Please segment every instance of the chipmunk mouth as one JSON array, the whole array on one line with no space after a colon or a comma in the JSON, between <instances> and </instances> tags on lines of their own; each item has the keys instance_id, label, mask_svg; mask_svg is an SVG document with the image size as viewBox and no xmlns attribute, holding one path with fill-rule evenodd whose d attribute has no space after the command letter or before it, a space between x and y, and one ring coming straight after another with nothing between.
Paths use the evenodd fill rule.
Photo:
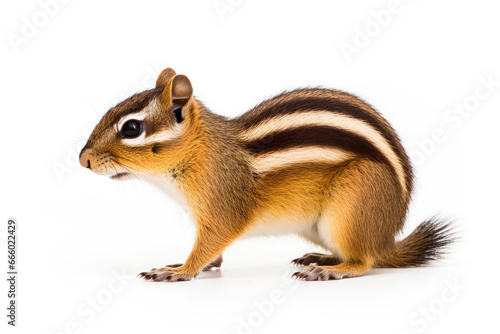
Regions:
<instances>
[{"instance_id":1,"label":"chipmunk mouth","mask_svg":"<svg viewBox=\"0 0 500 334\"><path fill-rule=\"evenodd\" d=\"M116 174L115 174L109 177L114 180L119 180L127 178L130 176L130 173L126 172L120 172Z\"/></svg>"}]
</instances>

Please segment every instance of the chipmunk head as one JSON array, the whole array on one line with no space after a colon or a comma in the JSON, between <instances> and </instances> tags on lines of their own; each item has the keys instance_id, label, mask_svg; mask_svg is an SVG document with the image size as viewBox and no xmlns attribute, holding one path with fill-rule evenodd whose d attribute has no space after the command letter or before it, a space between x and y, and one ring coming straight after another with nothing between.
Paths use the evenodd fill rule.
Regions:
<instances>
[{"instance_id":1,"label":"chipmunk head","mask_svg":"<svg viewBox=\"0 0 500 334\"><path fill-rule=\"evenodd\" d=\"M177 75L170 67L161 72L156 82L156 87L132 96L109 110L100 121L91 134L85 146L80 153L80 164L98 174L109 176L113 179L123 179L131 177L136 177L140 174L161 174L165 172L181 159L186 150L198 118L198 109L196 101L192 95L193 91L189 79L183 75Z\"/></svg>"}]
</instances>

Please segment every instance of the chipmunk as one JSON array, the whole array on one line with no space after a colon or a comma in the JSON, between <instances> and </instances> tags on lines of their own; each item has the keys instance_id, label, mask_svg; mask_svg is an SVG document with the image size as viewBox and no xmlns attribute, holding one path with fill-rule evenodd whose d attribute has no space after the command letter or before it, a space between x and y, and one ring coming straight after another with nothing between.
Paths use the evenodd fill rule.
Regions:
<instances>
[{"instance_id":1,"label":"chipmunk","mask_svg":"<svg viewBox=\"0 0 500 334\"><path fill-rule=\"evenodd\" d=\"M341 91L328 89L300 89L286 92L265 101L239 117L231 119L214 114L193 96L193 89L189 79L166 67L157 79L155 88L133 95L109 110L96 126L80 154L80 164L95 173L118 179L140 178L158 187L187 207L196 223L196 239L192 250L185 263L167 266L138 274L144 279L168 282L190 280L202 271L221 267L223 251L238 238L256 235L273 235L293 233L327 250L329 254L309 253L291 262L302 267L292 277L303 280L326 280L360 276L373 267L398 267L419 266L441 257L443 248L453 241L449 222L435 217L425 221L403 240L394 241L404 224L412 193L414 177L409 159L396 133L388 122L368 104L355 96Z\"/></svg>"}]
</instances>

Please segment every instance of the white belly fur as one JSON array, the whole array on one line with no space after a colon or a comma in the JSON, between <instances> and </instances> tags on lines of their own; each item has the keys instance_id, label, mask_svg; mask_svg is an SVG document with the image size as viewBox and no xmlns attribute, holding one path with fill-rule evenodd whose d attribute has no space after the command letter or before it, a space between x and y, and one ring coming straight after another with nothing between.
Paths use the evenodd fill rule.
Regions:
<instances>
[{"instance_id":1,"label":"white belly fur","mask_svg":"<svg viewBox=\"0 0 500 334\"><path fill-rule=\"evenodd\" d=\"M166 176L143 175L143 179L147 182L151 184L160 190L175 201L185 212L192 213L181 191L176 183L174 179Z\"/></svg>"},{"instance_id":2,"label":"white belly fur","mask_svg":"<svg viewBox=\"0 0 500 334\"><path fill-rule=\"evenodd\" d=\"M301 236L335 255L341 258L343 257L338 251L334 241L330 239L329 221L320 215L320 218L314 217L307 218L294 216L282 217L275 217L268 215L263 218L257 219L250 230L243 235L244 238L263 236L275 236L291 234L295 234Z\"/></svg>"},{"instance_id":3,"label":"white belly fur","mask_svg":"<svg viewBox=\"0 0 500 334\"><path fill-rule=\"evenodd\" d=\"M290 234L302 234L306 232L314 222L314 219L300 218L295 216L283 217L274 217L269 215L256 219L252 228L245 233L244 237L269 236L274 236Z\"/></svg>"}]
</instances>

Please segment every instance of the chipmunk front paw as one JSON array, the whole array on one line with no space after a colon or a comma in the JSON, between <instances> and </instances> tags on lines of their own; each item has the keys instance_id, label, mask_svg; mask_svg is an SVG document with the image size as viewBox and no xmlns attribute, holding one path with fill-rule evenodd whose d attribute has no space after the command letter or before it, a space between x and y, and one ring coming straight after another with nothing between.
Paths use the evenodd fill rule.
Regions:
<instances>
[{"instance_id":1,"label":"chipmunk front paw","mask_svg":"<svg viewBox=\"0 0 500 334\"><path fill-rule=\"evenodd\" d=\"M154 268L148 272L141 272L138 276L146 280L158 282L171 282L184 281L188 281L194 278L194 276L185 274L181 271L179 267L175 266L169 266L161 268Z\"/></svg>"}]
</instances>

